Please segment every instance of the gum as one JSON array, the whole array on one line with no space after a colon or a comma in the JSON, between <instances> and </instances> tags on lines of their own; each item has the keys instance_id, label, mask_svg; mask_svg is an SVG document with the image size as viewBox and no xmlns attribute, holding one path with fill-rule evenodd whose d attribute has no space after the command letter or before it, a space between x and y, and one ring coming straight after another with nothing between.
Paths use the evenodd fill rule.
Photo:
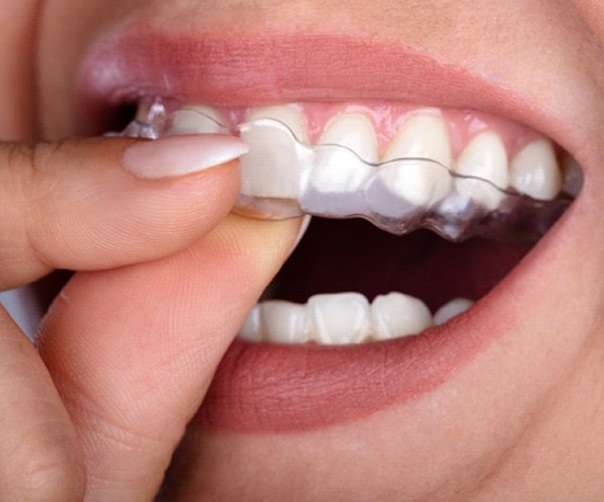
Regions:
<instances>
[{"instance_id":1,"label":"gum","mask_svg":"<svg viewBox=\"0 0 604 502\"><path fill-rule=\"evenodd\" d=\"M293 168L300 171L297 194L286 198L271 196L256 196L246 188L245 178L254 174L242 172L243 181L242 192L235 209L238 213L251 217L266 219L287 219L307 214L330 218L364 218L385 231L400 235L422 228L430 229L448 240L459 241L478 236L519 245L531 245L542 237L572 203L572 199L562 194L558 198L548 201L537 200L510 190L504 190L493 185L489 181L460 175L430 159L406 158L375 164L365 162L344 146L309 144L299 141L286 125L274 119L259 119L247 122L239 122L247 113L243 110L229 112L224 124L209 116L205 116L219 132L244 136L260 127L276 135L298 164ZM491 209L467 195L468 190L450 190L446 196L422 203L410 203L380 184L380 177L387 169L399 173L413 165L425 169L431 169L442 178L445 172L453 188L464 183L473 183L475 191L487 192L499 203ZM368 177L356 191L327 194L313 189L309 179L313 170L343 158L368 172ZM122 135L154 139L170 133L173 113L159 98L142 103L134 121L127 126ZM512 127L501 119L498 129L509 147L514 149L536 137L537 133L521 126ZM457 113L458 117L446 117L458 127L458 142L463 141L463 135L487 126L478 114L470 116L461 111L446 111L449 115ZM381 113L382 126L376 130L385 132L394 117L391 106L388 113ZM306 108L305 116L320 122L316 115L329 109L327 105L313 111ZM309 126L311 144L319 129ZM398 107L396 117L404 117L403 108ZM274 171L274 177L283 176L284 170ZM491 120L488 126L493 128L495 123Z\"/></svg>"}]
</instances>

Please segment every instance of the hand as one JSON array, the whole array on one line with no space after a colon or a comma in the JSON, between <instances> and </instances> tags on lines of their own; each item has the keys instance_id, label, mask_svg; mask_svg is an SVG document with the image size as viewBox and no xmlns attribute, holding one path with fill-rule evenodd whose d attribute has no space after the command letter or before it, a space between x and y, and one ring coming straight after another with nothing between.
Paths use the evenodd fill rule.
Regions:
<instances>
[{"instance_id":1,"label":"hand","mask_svg":"<svg viewBox=\"0 0 604 502\"><path fill-rule=\"evenodd\" d=\"M96 139L30 146L18 144L0 144L0 218L0 290L28 283L59 267L79 271L59 295L42 325L37 352L4 310L0 312L0 448L0 500L152 500L187 423L200 404L217 364L255 300L290 251L298 225L294 222L275 223L255 222L232 216L215 229L233 206L238 190L237 163L223 163L244 153L236 139L213 138L166 139L151 143L125 139ZM274 254L261 260L254 256L268 240L274 241Z\"/></svg>"}]
</instances>

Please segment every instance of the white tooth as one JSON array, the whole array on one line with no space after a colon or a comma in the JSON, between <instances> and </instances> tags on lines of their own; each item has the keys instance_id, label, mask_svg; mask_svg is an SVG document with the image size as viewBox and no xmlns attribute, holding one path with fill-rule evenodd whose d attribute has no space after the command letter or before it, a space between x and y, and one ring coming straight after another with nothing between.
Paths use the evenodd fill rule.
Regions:
<instances>
[{"instance_id":1,"label":"white tooth","mask_svg":"<svg viewBox=\"0 0 604 502\"><path fill-rule=\"evenodd\" d=\"M226 121L215 109L203 106L194 106L177 111L173 114L172 125L165 135L205 134L225 133L227 129L224 125Z\"/></svg>"},{"instance_id":2,"label":"white tooth","mask_svg":"<svg viewBox=\"0 0 604 502\"><path fill-rule=\"evenodd\" d=\"M372 337L377 340L384 340L416 334L431 326L433 322L431 313L427 306L419 299L399 293L394 292L387 295L381 295L376 297L371 305L371 313L373 324L373 330Z\"/></svg>"},{"instance_id":3,"label":"white tooth","mask_svg":"<svg viewBox=\"0 0 604 502\"><path fill-rule=\"evenodd\" d=\"M331 121L319 139L318 144L327 146L315 146L315 162L308 178L308 182L300 202L303 209L316 214L328 214L332 216L341 216L353 214L364 214L368 212L363 190L375 170L369 163L378 161L377 137L369 119L359 114L342 114ZM334 143L348 148L330 147Z\"/></svg>"},{"instance_id":4,"label":"white tooth","mask_svg":"<svg viewBox=\"0 0 604 502\"><path fill-rule=\"evenodd\" d=\"M434 325L441 325L449 321L449 320L466 311L473 306L474 302L470 300L461 298L457 298L447 303L438 309L434 316Z\"/></svg>"},{"instance_id":5,"label":"white tooth","mask_svg":"<svg viewBox=\"0 0 604 502\"><path fill-rule=\"evenodd\" d=\"M441 117L426 114L422 114L409 118L395 138L390 144L382 160L385 161L400 158L414 157L427 158L438 162L447 168L451 168L452 162L452 157L449 133L446 123Z\"/></svg>"},{"instance_id":6,"label":"white tooth","mask_svg":"<svg viewBox=\"0 0 604 502\"><path fill-rule=\"evenodd\" d=\"M306 128L300 108L294 104L287 105L271 106L252 109L246 118L246 122L250 122L259 119L273 119L283 123L293 132L295 136L301 143L308 143Z\"/></svg>"},{"instance_id":7,"label":"white tooth","mask_svg":"<svg viewBox=\"0 0 604 502\"><path fill-rule=\"evenodd\" d=\"M315 153L315 161L307 177L305 186L303 186L300 201L301 208L308 213L335 216L347 216L351 214L369 214L369 209L364 194L364 190L372 176L374 168L366 164L353 152L344 149L330 150L318 148Z\"/></svg>"},{"instance_id":8,"label":"white tooth","mask_svg":"<svg viewBox=\"0 0 604 502\"><path fill-rule=\"evenodd\" d=\"M559 168L554 149L550 141L543 139L529 144L518 153L513 160L510 167L510 185L521 193L542 200L552 200L558 195L562 186L562 176Z\"/></svg>"},{"instance_id":9,"label":"white tooth","mask_svg":"<svg viewBox=\"0 0 604 502\"><path fill-rule=\"evenodd\" d=\"M438 203L448 195L452 187L452 178L448 170L452 163L449 133L446 124L442 118L430 115L418 115L408 120L390 145L382 161L397 159L406 159L382 166L378 171L375 181L369 191L369 196L372 206L377 213L387 217L403 217L409 212L409 208L428 208Z\"/></svg>"},{"instance_id":10,"label":"white tooth","mask_svg":"<svg viewBox=\"0 0 604 502\"><path fill-rule=\"evenodd\" d=\"M260 311L260 306L256 305L252 310L241 328L238 334L238 338L253 342L258 342L261 340Z\"/></svg>"},{"instance_id":11,"label":"white tooth","mask_svg":"<svg viewBox=\"0 0 604 502\"><path fill-rule=\"evenodd\" d=\"M301 199L301 206L307 211L322 214L328 214L334 216L365 213L367 209L364 199L363 189L373 173L374 168L366 163L378 161L377 136L371 123L365 116L358 114L341 114L331 121L318 141L322 146L315 147L315 163L309 175L307 184ZM331 144L341 145L350 149L331 147Z\"/></svg>"},{"instance_id":12,"label":"white tooth","mask_svg":"<svg viewBox=\"0 0 604 502\"><path fill-rule=\"evenodd\" d=\"M305 343L309 340L306 331L306 309L305 305L296 304L284 301L276 300L271 301L267 301L261 304L261 317L262 331L265 339L272 342L279 343Z\"/></svg>"},{"instance_id":13,"label":"white tooth","mask_svg":"<svg viewBox=\"0 0 604 502\"><path fill-rule=\"evenodd\" d=\"M461 175L481 178L477 180L460 178L456 179L456 191L490 210L495 209L506 195L494 186L507 190L509 183L508 162L506 149L500 137L495 132L482 132L473 138L461 154L457 162L456 171ZM486 183L480 180L488 180L493 185Z\"/></svg>"},{"instance_id":14,"label":"white tooth","mask_svg":"<svg viewBox=\"0 0 604 502\"><path fill-rule=\"evenodd\" d=\"M307 149L300 149L298 145L287 128L291 130L303 141L305 141L305 130L301 115L297 108L292 105L255 110L248 116L248 122L254 120L262 118L273 118L286 124L286 128L278 124L261 124L241 128L241 138L250 146L250 152L241 158L241 175L242 179L241 194L245 196L281 199L298 199L301 194L301 181L310 162L308 158L301 158Z\"/></svg>"},{"instance_id":15,"label":"white tooth","mask_svg":"<svg viewBox=\"0 0 604 502\"><path fill-rule=\"evenodd\" d=\"M563 162L564 175L563 190L564 192L573 197L578 197L583 185L584 179L583 173L581 168L575 159L567 155Z\"/></svg>"},{"instance_id":16,"label":"white tooth","mask_svg":"<svg viewBox=\"0 0 604 502\"><path fill-rule=\"evenodd\" d=\"M310 298L307 305L309 328L311 338L321 344L328 344L332 345L358 343L366 340L370 333L369 303L363 295L356 293L344 293L340 294L332 294L316 295Z\"/></svg>"},{"instance_id":17,"label":"white tooth","mask_svg":"<svg viewBox=\"0 0 604 502\"><path fill-rule=\"evenodd\" d=\"M370 120L365 116L361 114L355 114L343 113L333 118L326 126L318 141L319 144L337 144L348 148L352 150L360 157L364 160L370 163L376 163L378 160L378 142L375 130Z\"/></svg>"}]
</instances>

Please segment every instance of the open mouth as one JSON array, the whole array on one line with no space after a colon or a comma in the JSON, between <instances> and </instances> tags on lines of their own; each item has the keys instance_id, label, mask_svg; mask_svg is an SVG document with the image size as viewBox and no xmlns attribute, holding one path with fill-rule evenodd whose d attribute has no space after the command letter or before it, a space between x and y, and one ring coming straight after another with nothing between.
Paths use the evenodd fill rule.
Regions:
<instances>
[{"instance_id":1,"label":"open mouth","mask_svg":"<svg viewBox=\"0 0 604 502\"><path fill-rule=\"evenodd\" d=\"M251 149L242 159L242 188L237 210L249 216L271 219L318 215L288 262L249 315L238 338L257 343L341 345L382 341L416 335L431 327L441 325L470 308L506 275L565 211L582 186L582 176L575 162L548 139L524 126L478 111L415 107L383 102L334 104L296 103L270 107L221 109L192 104L167 104L158 98L142 101L136 119L126 128L126 135L155 138L168 135L238 133ZM372 223L353 221L349 218L362 218Z\"/></svg>"},{"instance_id":2,"label":"open mouth","mask_svg":"<svg viewBox=\"0 0 604 502\"><path fill-rule=\"evenodd\" d=\"M144 25L94 51L81 75L82 104L97 110L123 102L140 103L137 119L126 130L132 136L157 137L165 134L226 133L240 135L251 147L242 160L242 188L237 212L255 218L287 218L313 214L310 225L293 254L256 305L219 366L195 423L207 427L247 432L302 431L353 420L431 392L489 342L508 333L519 320L517 307L547 276L548 262L542 258L557 240L550 230L582 189L582 172L564 149L537 131L520 123L549 123L545 117L481 80L390 45L382 47L338 37L232 37L221 35L166 37ZM360 64L336 65L342 56L358 58ZM294 69L279 62L291 60L292 50L296 55ZM129 64L144 53L147 65ZM438 102L440 107L404 104ZM542 253L530 253L536 244Z\"/></svg>"}]
</instances>

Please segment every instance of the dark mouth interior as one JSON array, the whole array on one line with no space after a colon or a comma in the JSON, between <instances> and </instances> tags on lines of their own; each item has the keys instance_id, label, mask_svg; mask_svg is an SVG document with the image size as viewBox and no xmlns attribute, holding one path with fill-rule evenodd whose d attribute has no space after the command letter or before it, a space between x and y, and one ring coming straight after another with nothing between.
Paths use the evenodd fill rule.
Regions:
<instances>
[{"instance_id":1,"label":"dark mouth interior","mask_svg":"<svg viewBox=\"0 0 604 502\"><path fill-rule=\"evenodd\" d=\"M270 297L304 304L311 295L322 293L336 293L353 291L363 293L370 301L377 295L397 291L420 298L434 311L453 298L460 297L476 300L488 293L521 259L531 249L518 247L478 238L459 243L448 242L427 230L417 231L402 237L389 234L361 219L345 220L331 220L314 218L304 238L280 272L270 288Z\"/></svg>"}]
</instances>

